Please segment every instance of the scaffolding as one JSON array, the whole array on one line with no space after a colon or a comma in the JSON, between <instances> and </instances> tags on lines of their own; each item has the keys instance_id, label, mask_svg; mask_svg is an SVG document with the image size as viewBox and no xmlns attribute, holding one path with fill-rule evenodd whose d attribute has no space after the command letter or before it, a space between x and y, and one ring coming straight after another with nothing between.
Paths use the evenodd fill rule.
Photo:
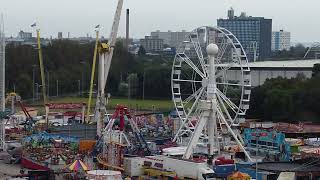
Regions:
<instances>
[{"instance_id":1,"label":"scaffolding","mask_svg":"<svg viewBox=\"0 0 320 180\"><path fill-rule=\"evenodd\" d=\"M0 26L0 111L3 112L5 111L5 41L4 26L3 15L1 15ZM2 118L0 121L0 149L4 150L5 132L4 124L4 120Z\"/></svg>"}]
</instances>

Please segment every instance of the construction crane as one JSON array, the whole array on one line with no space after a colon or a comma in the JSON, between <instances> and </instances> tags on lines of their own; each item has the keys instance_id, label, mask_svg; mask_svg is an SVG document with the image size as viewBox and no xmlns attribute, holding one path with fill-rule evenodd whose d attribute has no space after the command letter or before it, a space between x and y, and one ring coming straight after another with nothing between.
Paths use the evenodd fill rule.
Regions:
<instances>
[{"instance_id":1,"label":"construction crane","mask_svg":"<svg viewBox=\"0 0 320 180\"><path fill-rule=\"evenodd\" d=\"M105 96L105 89L109 71L113 54L114 48L116 41L120 19L122 7L123 5L123 0L118 0L118 4L116 10L114 18L110 35L108 43L100 43L98 48L99 54L99 59L98 80L98 92L96 104L95 109L95 118L97 121L97 134L100 138L104 124L105 115L107 114L106 109L107 102Z\"/></svg>"},{"instance_id":2,"label":"construction crane","mask_svg":"<svg viewBox=\"0 0 320 180\"><path fill-rule=\"evenodd\" d=\"M41 82L43 98L43 102L46 109L47 100L46 91L45 77L44 68L42 52L40 37L40 29L37 28L36 30L37 38L37 46L39 61L40 72L41 78ZM49 124L48 117L46 117L46 125L48 129ZM35 23L30 26L36 28L36 23ZM47 109L46 110L47 112Z\"/></svg>"},{"instance_id":3,"label":"construction crane","mask_svg":"<svg viewBox=\"0 0 320 180\"><path fill-rule=\"evenodd\" d=\"M97 28L99 28L99 26L98 24L95 28L97 29L96 32L96 37L95 48L94 52L92 68L91 75L90 87L89 94L88 104L86 122L90 121L89 120L91 105L93 91L94 81L95 72L96 62L96 58L98 49L99 39L99 30Z\"/></svg>"},{"instance_id":4,"label":"construction crane","mask_svg":"<svg viewBox=\"0 0 320 180\"><path fill-rule=\"evenodd\" d=\"M47 103L46 90L45 78L44 69L42 53L41 45L40 40L40 29L38 29L36 30L37 34L37 39L38 51L39 61L41 77L42 86L42 90L44 105Z\"/></svg>"}]
</instances>

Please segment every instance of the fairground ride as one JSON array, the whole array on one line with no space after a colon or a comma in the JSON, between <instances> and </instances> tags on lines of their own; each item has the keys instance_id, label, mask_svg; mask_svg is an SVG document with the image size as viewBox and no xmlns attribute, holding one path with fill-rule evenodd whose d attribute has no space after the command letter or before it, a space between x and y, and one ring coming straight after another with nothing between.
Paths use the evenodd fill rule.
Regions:
<instances>
[{"instance_id":1,"label":"fairground ride","mask_svg":"<svg viewBox=\"0 0 320 180\"><path fill-rule=\"evenodd\" d=\"M209 27L205 26L196 29L191 32L177 50L172 69L172 96L176 110L181 122L180 127L173 140L181 144L188 146L183 158L190 159L193 150L200 139L207 139L209 146L209 156L213 156L217 150L220 155L221 143L219 141L225 136L232 136L250 160L249 155L243 147L243 141L238 130L239 123L244 121L246 111L249 107L249 102L251 91L251 81L250 70L245 52L237 38L229 31L220 27Z\"/></svg>"},{"instance_id":2,"label":"fairground ride","mask_svg":"<svg viewBox=\"0 0 320 180\"><path fill-rule=\"evenodd\" d=\"M99 163L105 167L123 171L123 157L125 154L145 156L147 155L151 155L151 152L141 132L133 118L133 117L126 106L117 105L116 109L102 133L102 135L98 142L95 150L98 154L97 159Z\"/></svg>"},{"instance_id":3,"label":"fairground ride","mask_svg":"<svg viewBox=\"0 0 320 180\"><path fill-rule=\"evenodd\" d=\"M107 102L105 96L105 89L112 58L118 30L119 26L120 19L122 7L123 5L123 0L119 0L118 3L115 14L112 26L111 32L108 43L100 43L98 47L99 58L98 75L98 92L95 109L95 116L94 116L97 121L97 134L100 138L104 125L104 121L107 117L106 115L107 113L106 108Z\"/></svg>"}]
</instances>

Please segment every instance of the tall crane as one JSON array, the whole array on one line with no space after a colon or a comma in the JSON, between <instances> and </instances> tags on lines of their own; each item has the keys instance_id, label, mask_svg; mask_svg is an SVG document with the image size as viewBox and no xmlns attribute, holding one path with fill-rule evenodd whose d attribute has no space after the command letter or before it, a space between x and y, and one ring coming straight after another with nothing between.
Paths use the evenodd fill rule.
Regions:
<instances>
[{"instance_id":1,"label":"tall crane","mask_svg":"<svg viewBox=\"0 0 320 180\"><path fill-rule=\"evenodd\" d=\"M98 92L96 104L95 109L95 118L97 121L97 135L100 136L102 132L106 113L106 106L105 89L109 71L113 54L114 48L116 41L119 25L122 8L123 4L123 0L118 0L118 2L113 22L111 31L110 36L108 40L108 43L100 43L99 48L99 59L98 80Z\"/></svg>"},{"instance_id":2,"label":"tall crane","mask_svg":"<svg viewBox=\"0 0 320 180\"><path fill-rule=\"evenodd\" d=\"M37 39L38 51L39 61L41 77L42 86L42 90L44 105L47 103L46 90L45 78L44 69L42 53L41 45L40 40L40 30L38 29L36 30L37 34Z\"/></svg>"},{"instance_id":3,"label":"tall crane","mask_svg":"<svg viewBox=\"0 0 320 180\"><path fill-rule=\"evenodd\" d=\"M44 68L42 52L40 37L40 29L37 28L36 30L37 40L37 46L39 61L40 72L41 78L41 82L43 98L44 105L46 109L46 112L48 112L48 110L46 106L47 102L47 98L46 93L47 93L46 88L45 77ZM47 129L49 124L47 113L46 114L46 123ZM36 28L36 23L35 23L31 25L31 27Z\"/></svg>"},{"instance_id":4,"label":"tall crane","mask_svg":"<svg viewBox=\"0 0 320 180\"><path fill-rule=\"evenodd\" d=\"M90 114L91 106L92 96L93 92L94 80L95 72L96 62L96 58L98 49L99 39L99 30L97 29L96 32L96 39L94 52L92 68L91 75L90 87L89 94L88 103L86 120L88 123ZM96 28L98 28L99 28L99 25L97 25Z\"/></svg>"}]
</instances>

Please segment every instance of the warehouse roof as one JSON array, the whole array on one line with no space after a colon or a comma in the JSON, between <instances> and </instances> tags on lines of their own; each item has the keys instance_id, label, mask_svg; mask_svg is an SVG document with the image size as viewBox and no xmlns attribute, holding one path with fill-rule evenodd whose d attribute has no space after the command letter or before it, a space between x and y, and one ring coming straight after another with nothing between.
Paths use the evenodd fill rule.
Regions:
<instances>
[{"instance_id":1,"label":"warehouse roof","mask_svg":"<svg viewBox=\"0 0 320 180\"><path fill-rule=\"evenodd\" d=\"M312 59L310 60L295 60L279 61L266 61L250 62L249 65L250 68L312 68L314 65L315 64L319 63L320 65L320 59Z\"/></svg>"}]
</instances>

